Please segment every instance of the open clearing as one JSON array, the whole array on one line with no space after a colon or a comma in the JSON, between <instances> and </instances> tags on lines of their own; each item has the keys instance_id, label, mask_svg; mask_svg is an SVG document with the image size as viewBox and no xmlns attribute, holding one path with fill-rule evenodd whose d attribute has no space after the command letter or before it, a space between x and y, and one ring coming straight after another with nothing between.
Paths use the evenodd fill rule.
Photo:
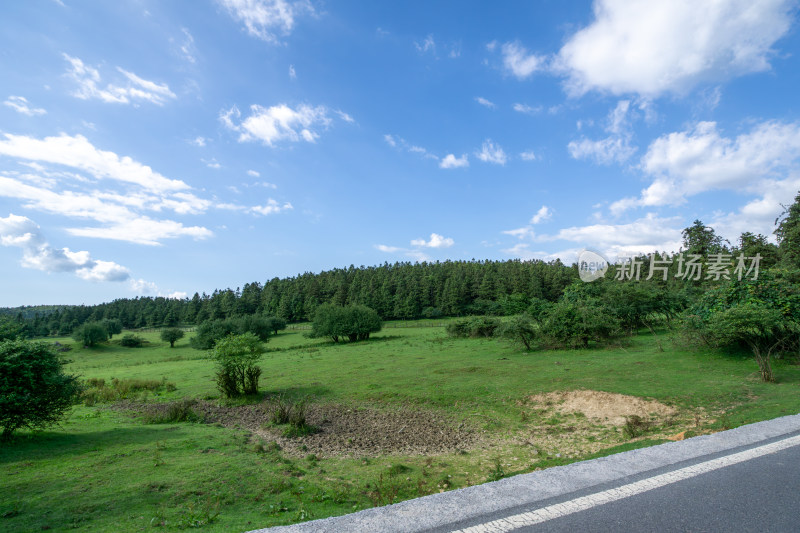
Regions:
<instances>
[{"instance_id":1,"label":"open clearing","mask_svg":"<svg viewBox=\"0 0 800 533\"><path fill-rule=\"evenodd\" d=\"M209 531L237 531L330 516L600 455L709 432L800 411L800 366L790 361L776 361L777 384L759 383L756 363L746 355L688 351L673 345L665 333L658 340L649 334L634 337L622 346L585 350L524 352L499 341L446 338L443 327L418 327L409 322L402 328L387 327L368 342L338 345L302 337L302 331L286 331L271 339L262 364L261 397L241 402L220 402L213 382L213 364L183 339L173 350L154 333L143 334L151 343L146 348L125 348L115 345L69 351L70 370L86 378L155 380L176 386L132 395L121 402L77 406L61 427L35 434L25 433L0 449L0 529L27 531L74 528L95 531L173 530L197 526ZM286 437L286 427L269 423L278 398L307 402L306 420L315 430L301 437ZM186 399L202 421L153 424L146 419Z\"/></svg>"}]
</instances>

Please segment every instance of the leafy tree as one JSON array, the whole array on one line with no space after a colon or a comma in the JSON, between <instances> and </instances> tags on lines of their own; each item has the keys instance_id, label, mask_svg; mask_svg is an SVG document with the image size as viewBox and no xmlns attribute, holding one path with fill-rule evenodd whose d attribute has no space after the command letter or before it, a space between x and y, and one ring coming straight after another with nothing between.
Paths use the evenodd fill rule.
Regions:
<instances>
[{"instance_id":1,"label":"leafy tree","mask_svg":"<svg viewBox=\"0 0 800 533\"><path fill-rule=\"evenodd\" d=\"M777 227L775 231L779 246L779 251L781 262L788 266L800 267L800 192L798 192L792 205L788 207L784 206L784 210L776 221Z\"/></svg>"},{"instance_id":2,"label":"leafy tree","mask_svg":"<svg viewBox=\"0 0 800 533\"><path fill-rule=\"evenodd\" d=\"M84 324L73 331L72 338L77 341L82 342L83 345L87 347L92 347L107 340L109 336L107 331L101 323L95 322L90 322Z\"/></svg>"},{"instance_id":3,"label":"leafy tree","mask_svg":"<svg viewBox=\"0 0 800 533\"><path fill-rule=\"evenodd\" d=\"M682 230L684 252L691 254L698 254L706 257L710 254L721 253L726 250L723 239L715 233L714 229L705 225L699 220L695 220L691 226Z\"/></svg>"},{"instance_id":4,"label":"leafy tree","mask_svg":"<svg viewBox=\"0 0 800 533\"><path fill-rule=\"evenodd\" d=\"M217 341L228 335L233 334L254 333L262 342L267 342L272 330L272 324L268 322L266 318L255 316L243 316L234 318L210 320L204 322L197 328L195 336L190 339L191 346L197 349L205 350L212 349Z\"/></svg>"},{"instance_id":5,"label":"leafy tree","mask_svg":"<svg viewBox=\"0 0 800 533\"><path fill-rule=\"evenodd\" d=\"M161 331L160 337L162 341L169 342L171 348L175 348L174 347L175 342L183 338L185 334L184 331L178 328L166 328Z\"/></svg>"},{"instance_id":6,"label":"leafy tree","mask_svg":"<svg viewBox=\"0 0 800 533\"><path fill-rule=\"evenodd\" d=\"M528 351L530 351L533 343L537 337L538 329L533 320L528 315L521 315L510 318L501 324L495 333L499 337L521 345Z\"/></svg>"},{"instance_id":7,"label":"leafy tree","mask_svg":"<svg viewBox=\"0 0 800 533\"><path fill-rule=\"evenodd\" d=\"M754 257L759 254L762 257L760 265L762 269L773 266L777 263L779 254L779 249L775 244L768 242L767 237L761 234L754 234L750 232L745 232L740 235L738 244L737 251L747 257Z\"/></svg>"},{"instance_id":8,"label":"leafy tree","mask_svg":"<svg viewBox=\"0 0 800 533\"><path fill-rule=\"evenodd\" d=\"M106 330L108 334L108 338L110 341L114 334L120 334L122 331L122 326L121 322L117 319L104 319L101 323Z\"/></svg>"},{"instance_id":9,"label":"leafy tree","mask_svg":"<svg viewBox=\"0 0 800 533\"><path fill-rule=\"evenodd\" d=\"M20 428L42 428L59 421L72 403L80 388L77 377L65 374L63 366L67 363L61 360L56 352L47 343L18 340L0 341L0 424L3 439L8 439L14 431Z\"/></svg>"},{"instance_id":10,"label":"leafy tree","mask_svg":"<svg viewBox=\"0 0 800 533\"><path fill-rule=\"evenodd\" d=\"M217 377L217 385L219 389L228 398L244 395L258 393L258 381L262 370L257 365L264 351L263 343L255 334L248 332L240 335L230 335L218 341L211 353L211 357L216 363L218 368Z\"/></svg>"},{"instance_id":11,"label":"leafy tree","mask_svg":"<svg viewBox=\"0 0 800 533\"><path fill-rule=\"evenodd\" d=\"M763 381L774 381L770 359L778 353L796 353L800 347L800 288L790 281L772 276L768 271L756 280L732 280L727 284L708 291L684 314L684 327L688 335L714 347L746 346L751 350L757 361Z\"/></svg>"},{"instance_id":12,"label":"leafy tree","mask_svg":"<svg viewBox=\"0 0 800 533\"><path fill-rule=\"evenodd\" d=\"M274 317L267 317L266 322L270 330L274 332L275 335L277 335L279 330L285 329L288 323L284 319L272 316Z\"/></svg>"},{"instance_id":13,"label":"leafy tree","mask_svg":"<svg viewBox=\"0 0 800 533\"><path fill-rule=\"evenodd\" d=\"M766 382L773 382L774 378L770 360L773 354L791 346L796 346L800 328L797 323L787 320L779 310L749 302L713 313L708 322L708 327L713 333L713 337L717 344L726 345L745 344L750 348L756 359L762 380Z\"/></svg>"}]
</instances>

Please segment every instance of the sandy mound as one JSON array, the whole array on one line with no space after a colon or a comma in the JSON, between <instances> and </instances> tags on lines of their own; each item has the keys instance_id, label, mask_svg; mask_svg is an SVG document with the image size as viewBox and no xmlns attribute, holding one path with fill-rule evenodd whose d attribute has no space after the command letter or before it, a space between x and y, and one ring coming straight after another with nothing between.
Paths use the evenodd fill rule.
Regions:
<instances>
[{"instance_id":1,"label":"sandy mound","mask_svg":"<svg viewBox=\"0 0 800 533\"><path fill-rule=\"evenodd\" d=\"M561 413L581 413L588 418L605 422L617 426L623 426L626 421L625 417L635 415L644 419L663 418L676 415L678 410L653 400L645 400L637 397L599 391L587 390L577 390L573 391L560 391L536 395L528 399L539 408L552 408Z\"/></svg>"}]
</instances>

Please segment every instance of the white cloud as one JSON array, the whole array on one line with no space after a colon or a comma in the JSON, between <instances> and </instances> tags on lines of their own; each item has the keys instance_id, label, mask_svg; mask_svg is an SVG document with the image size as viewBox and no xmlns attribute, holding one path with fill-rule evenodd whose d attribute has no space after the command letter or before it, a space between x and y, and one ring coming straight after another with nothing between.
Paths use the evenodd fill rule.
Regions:
<instances>
[{"instance_id":1,"label":"white cloud","mask_svg":"<svg viewBox=\"0 0 800 533\"><path fill-rule=\"evenodd\" d=\"M405 250L401 248L379 244L374 247L380 251L387 253L396 253L400 251L404 251Z\"/></svg>"},{"instance_id":2,"label":"white cloud","mask_svg":"<svg viewBox=\"0 0 800 533\"><path fill-rule=\"evenodd\" d=\"M290 64L288 70L289 78L293 80L297 78L296 71L293 65Z\"/></svg>"},{"instance_id":3,"label":"white cloud","mask_svg":"<svg viewBox=\"0 0 800 533\"><path fill-rule=\"evenodd\" d=\"M256 178L260 177L260 173L257 171L250 169L252 170L247 170L247 174L252 177L256 177Z\"/></svg>"},{"instance_id":4,"label":"white cloud","mask_svg":"<svg viewBox=\"0 0 800 533\"><path fill-rule=\"evenodd\" d=\"M256 206L249 208L249 212L250 212L266 216L272 214L276 214L284 211L294 209L291 203L286 202L282 205L275 200L269 197L266 204L262 206Z\"/></svg>"},{"instance_id":5,"label":"white cloud","mask_svg":"<svg viewBox=\"0 0 800 533\"><path fill-rule=\"evenodd\" d=\"M519 239L534 239L536 234L532 226L548 220L552 217L553 212L551 208L543 205L531 218L527 226L522 227L515 229L502 231L502 233L516 237Z\"/></svg>"},{"instance_id":6,"label":"white cloud","mask_svg":"<svg viewBox=\"0 0 800 533\"><path fill-rule=\"evenodd\" d=\"M433 232L430 236L430 240L426 241L423 239L416 239L411 241L411 245L420 247L437 248L445 248L450 247L454 244L454 240L451 238L447 238Z\"/></svg>"},{"instance_id":7,"label":"white cloud","mask_svg":"<svg viewBox=\"0 0 800 533\"><path fill-rule=\"evenodd\" d=\"M496 105L492 102L485 98L481 97L476 97L475 100L480 104L488 108L492 109L496 108Z\"/></svg>"},{"instance_id":8,"label":"white cloud","mask_svg":"<svg viewBox=\"0 0 800 533\"><path fill-rule=\"evenodd\" d=\"M521 159L525 161L533 161L537 159L535 154L532 150L528 150L523 152L519 154Z\"/></svg>"},{"instance_id":9,"label":"white cloud","mask_svg":"<svg viewBox=\"0 0 800 533\"><path fill-rule=\"evenodd\" d=\"M97 260L92 259L90 253L86 251L73 252L68 248L53 248L45 239L41 233L39 226L29 218L12 214L5 218L0 218L0 243L4 246L14 246L22 248L23 254L21 265L26 268L34 269L50 273L71 272L83 280L99 282L110 281L118 282L130 279L130 273L128 269L114 262Z\"/></svg>"},{"instance_id":10,"label":"white cloud","mask_svg":"<svg viewBox=\"0 0 800 533\"><path fill-rule=\"evenodd\" d=\"M98 87L101 77L98 70L85 64L78 58L72 57L67 54L62 55L69 62L70 66L66 75L78 84L78 88L72 95L83 100L98 99L108 103L118 103L127 104L139 101L147 101L161 106L169 99L175 99L176 95L170 90L167 84L159 84L142 78L117 66L117 70L127 79L127 86L109 84L104 88Z\"/></svg>"},{"instance_id":11,"label":"white cloud","mask_svg":"<svg viewBox=\"0 0 800 533\"><path fill-rule=\"evenodd\" d=\"M44 115L48 112L44 108L30 108L26 97L12 95L8 97L4 104L18 112L30 116Z\"/></svg>"},{"instance_id":12,"label":"white cloud","mask_svg":"<svg viewBox=\"0 0 800 533\"><path fill-rule=\"evenodd\" d=\"M388 134L384 134L384 139L386 143L393 147L397 147L397 142L392 135Z\"/></svg>"},{"instance_id":13,"label":"white cloud","mask_svg":"<svg viewBox=\"0 0 800 533\"><path fill-rule=\"evenodd\" d=\"M429 34L421 43L415 42L414 44L419 53L424 53L430 51L435 54L436 50L436 44L432 34Z\"/></svg>"},{"instance_id":14,"label":"white cloud","mask_svg":"<svg viewBox=\"0 0 800 533\"><path fill-rule=\"evenodd\" d=\"M755 125L749 133L743 133L734 139L721 136L715 122L699 122L689 130L667 134L653 141L642 159L640 168L653 180L649 187L643 190L639 198L625 198L611 205L612 212L618 213L635 206L677 205L684 202L687 197L711 190L731 190L761 194L768 187L798 172L797 161L800 157L800 123L783 123L775 121L767 121Z\"/></svg>"},{"instance_id":15,"label":"white cloud","mask_svg":"<svg viewBox=\"0 0 800 533\"><path fill-rule=\"evenodd\" d=\"M354 123L355 119L350 115L349 114L339 110L335 110L334 113L335 113L343 120L348 123Z\"/></svg>"},{"instance_id":16,"label":"white cloud","mask_svg":"<svg viewBox=\"0 0 800 533\"><path fill-rule=\"evenodd\" d=\"M574 95L581 95L591 90L607 91L613 94L634 93L654 97L666 92L684 93L700 83L723 81L739 75L770 69L769 59L775 53L770 47L790 29L795 3L788 0L708 2L685 0L654 2L647 0L596 0L594 4L595 21L573 35L559 51L556 68L567 75L566 89Z\"/></svg>"},{"instance_id":17,"label":"white cloud","mask_svg":"<svg viewBox=\"0 0 800 533\"><path fill-rule=\"evenodd\" d=\"M527 104L515 103L513 106L513 110L520 113L532 115L538 114L542 111L542 107L540 106L533 107Z\"/></svg>"},{"instance_id":18,"label":"white cloud","mask_svg":"<svg viewBox=\"0 0 800 533\"><path fill-rule=\"evenodd\" d=\"M571 141L568 145L568 149L572 158L581 159L587 158L594 159L597 163L607 165L615 162L624 164L636 151L636 147L631 146L632 132L630 122L630 115L631 101L622 99L609 113L605 129L610 135L604 139L594 140L583 138L578 141Z\"/></svg>"},{"instance_id":19,"label":"white cloud","mask_svg":"<svg viewBox=\"0 0 800 533\"><path fill-rule=\"evenodd\" d=\"M449 154L440 161L440 168L447 169L467 167L469 166L468 158L466 154L462 154L462 157L456 158L454 154Z\"/></svg>"},{"instance_id":20,"label":"white cloud","mask_svg":"<svg viewBox=\"0 0 800 533\"><path fill-rule=\"evenodd\" d=\"M501 165L505 165L507 161L507 156L503 149L498 145L492 142L491 139L487 139L482 145L480 152L476 153L476 157L482 161Z\"/></svg>"},{"instance_id":21,"label":"white cloud","mask_svg":"<svg viewBox=\"0 0 800 533\"><path fill-rule=\"evenodd\" d=\"M606 165L616 162L623 163L629 159L635 152L636 148L629 145L623 138L617 137L608 137L600 140L581 139L580 141L571 141L568 145L568 149L571 156L576 159L593 159L598 163Z\"/></svg>"},{"instance_id":22,"label":"white cloud","mask_svg":"<svg viewBox=\"0 0 800 533\"><path fill-rule=\"evenodd\" d=\"M190 143L196 146L201 147L205 147L207 143L207 139L201 136L199 136L194 139L190 141Z\"/></svg>"},{"instance_id":23,"label":"white cloud","mask_svg":"<svg viewBox=\"0 0 800 533\"><path fill-rule=\"evenodd\" d=\"M546 206L542 206L533 216L530 221L530 223L535 225L550 219L552 216L552 210Z\"/></svg>"},{"instance_id":24,"label":"white cloud","mask_svg":"<svg viewBox=\"0 0 800 533\"><path fill-rule=\"evenodd\" d=\"M302 140L313 143L319 138L319 134L315 130L319 128L327 129L332 122L328 114L327 108L323 106L312 107L307 105L300 105L295 110L284 104L267 108L257 105L251 105L251 115L236 125L233 120L241 117L241 113L236 106L220 114L220 121L229 128L240 133L238 141L243 142L259 140L267 146L272 146L281 141L298 142Z\"/></svg>"},{"instance_id":25,"label":"white cloud","mask_svg":"<svg viewBox=\"0 0 800 533\"><path fill-rule=\"evenodd\" d=\"M193 64L196 63L196 48L194 44L194 39L188 29L182 28L181 30L184 35L184 40L180 47L181 54L183 55L184 59Z\"/></svg>"},{"instance_id":26,"label":"white cloud","mask_svg":"<svg viewBox=\"0 0 800 533\"><path fill-rule=\"evenodd\" d=\"M505 69L519 79L524 79L528 77L538 70L544 70L546 63L546 57L529 53L522 45L517 42L504 43L501 50L503 57L503 63Z\"/></svg>"},{"instance_id":27,"label":"white cloud","mask_svg":"<svg viewBox=\"0 0 800 533\"><path fill-rule=\"evenodd\" d=\"M285 0L218 0L228 11L233 18L243 23L249 35L271 43L279 43L276 33L287 35L294 29L296 17L305 13L313 14L314 10L310 3L304 0L293 2Z\"/></svg>"},{"instance_id":28,"label":"white cloud","mask_svg":"<svg viewBox=\"0 0 800 533\"><path fill-rule=\"evenodd\" d=\"M188 189L188 185L182 181L168 179L150 168L137 162L126 156L120 157L113 152L100 150L95 147L82 135L71 136L63 134L57 137L47 137L41 140L32 137L21 135L4 134L5 140L0 140L0 155L56 164L72 167L89 173L99 179L108 179L131 183L152 191L161 192Z\"/></svg>"},{"instance_id":29,"label":"white cloud","mask_svg":"<svg viewBox=\"0 0 800 533\"><path fill-rule=\"evenodd\" d=\"M214 169L219 169L223 166L214 158L210 160L202 159L201 157L201 161L208 167Z\"/></svg>"},{"instance_id":30,"label":"white cloud","mask_svg":"<svg viewBox=\"0 0 800 533\"><path fill-rule=\"evenodd\" d=\"M187 227L180 222L169 220L155 220L144 216L140 216L133 220L118 223L103 227L66 228L69 233L76 236L117 240L147 245L160 245L161 240L186 236L198 239L204 239L214 234L206 228L197 226Z\"/></svg>"},{"instance_id":31,"label":"white cloud","mask_svg":"<svg viewBox=\"0 0 800 533\"><path fill-rule=\"evenodd\" d=\"M673 252L679 250L682 243L681 230L682 230L680 217L663 218L648 212L646 216L625 224L597 224L586 226L578 226L561 229L557 234L548 236L544 235L537 236L537 240L544 241L566 240L577 243L582 246L598 249L610 258L614 256L619 257L634 254L643 254L659 251Z\"/></svg>"}]
</instances>

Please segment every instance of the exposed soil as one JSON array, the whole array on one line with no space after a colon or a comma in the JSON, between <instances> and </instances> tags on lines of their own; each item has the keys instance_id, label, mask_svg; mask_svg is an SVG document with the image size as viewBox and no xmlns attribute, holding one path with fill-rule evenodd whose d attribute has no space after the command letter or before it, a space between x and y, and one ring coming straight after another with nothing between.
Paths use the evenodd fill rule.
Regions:
<instances>
[{"instance_id":1,"label":"exposed soil","mask_svg":"<svg viewBox=\"0 0 800 533\"><path fill-rule=\"evenodd\" d=\"M537 452L568 457L578 457L634 440L685 437L687 431L696 434L704 433L699 428L709 420L708 414L702 409L695 412L686 412L653 400L613 393L589 390L560 391L529 396L523 404L524 411L529 420L526 431L514 440L518 443L533 447ZM634 417L639 417L634 428L639 433L636 437L626 433L624 425Z\"/></svg>"},{"instance_id":2,"label":"exposed soil","mask_svg":"<svg viewBox=\"0 0 800 533\"><path fill-rule=\"evenodd\" d=\"M665 405L654 400L647 400L637 397L599 391L587 390L575 390L573 391L559 391L531 396L530 401L535 405L545 408L552 407L560 413L581 413L587 418L599 422L616 426L623 426L626 422L626 417L635 416L647 419L665 418L675 416L678 412L675 408Z\"/></svg>"},{"instance_id":3,"label":"exposed soil","mask_svg":"<svg viewBox=\"0 0 800 533\"><path fill-rule=\"evenodd\" d=\"M219 423L227 427L236 427L248 430L266 441L276 441L288 455L303 456L312 453L320 457L339 456L364 457L374 457L394 454L427 456L454 452L474 448L481 440L480 431L463 423L458 423L444 415L432 412L407 408L389 410L365 408L355 408L332 404L308 404L306 408L306 423L314 429L313 433L298 437L288 437L282 436L288 425L274 426L269 423L274 406L271 402L240 406L221 406L212 402L197 400L192 407L206 423ZM141 413L167 412L171 403L126 403L118 404L118 408Z\"/></svg>"}]
</instances>

